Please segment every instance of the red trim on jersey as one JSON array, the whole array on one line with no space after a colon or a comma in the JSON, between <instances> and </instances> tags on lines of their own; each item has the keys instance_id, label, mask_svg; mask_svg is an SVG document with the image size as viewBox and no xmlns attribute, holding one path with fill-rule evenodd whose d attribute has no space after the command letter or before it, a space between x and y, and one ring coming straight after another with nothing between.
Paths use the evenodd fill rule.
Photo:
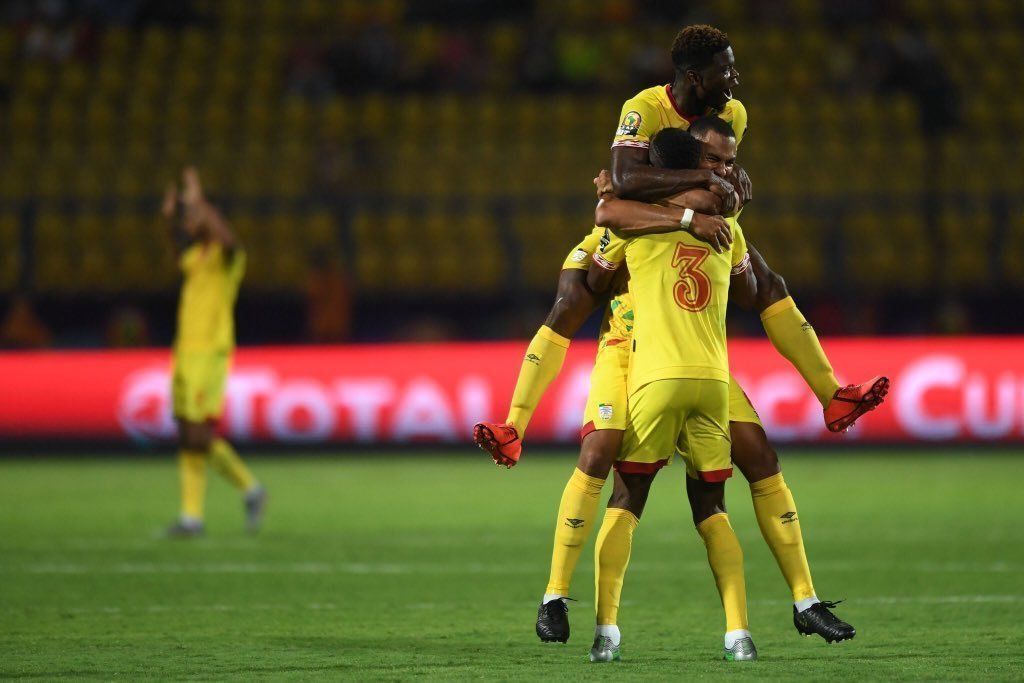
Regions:
<instances>
[{"instance_id":1,"label":"red trim on jersey","mask_svg":"<svg viewBox=\"0 0 1024 683\"><path fill-rule=\"evenodd\" d=\"M612 148L619 147L630 147L641 148L645 149L649 148L649 143L647 142L631 140L624 140L618 141L612 143Z\"/></svg>"},{"instance_id":2,"label":"red trim on jersey","mask_svg":"<svg viewBox=\"0 0 1024 683\"><path fill-rule=\"evenodd\" d=\"M711 483L723 482L732 476L733 468L730 467L726 469L709 471L702 471L698 473L701 480Z\"/></svg>"},{"instance_id":3,"label":"red trim on jersey","mask_svg":"<svg viewBox=\"0 0 1024 683\"><path fill-rule=\"evenodd\" d=\"M605 342L605 346L609 347L619 345L627 340L615 338L617 339L610 339Z\"/></svg>"},{"instance_id":4,"label":"red trim on jersey","mask_svg":"<svg viewBox=\"0 0 1024 683\"><path fill-rule=\"evenodd\" d=\"M665 90L669 100L675 112L682 118L691 123L700 118L700 114L691 116L687 115L679 109L673 96L672 91L671 84L666 84Z\"/></svg>"},{"instance_id":5,"label":"red trim on jersey","mask_svg":"<svg viewBox=\"0 0 1024 683\"><path fill-rule=\"evenodd\" d=\"M585 437L597 430L594 421L590 421L581 428L580 435L580 441L582 442Z\"/></svg>"},{"instance_id":6,"label":"red trim on jersey","mask_svg":"<svg viewBox=\"0 0 1024 683\"><path fill-rule=\"evenodd\" d=\"M653 463L623 461L616 461L613 466L615 470L625 474L652 474L657 472L668 463L668 459L663 459Z\"/></svg>"}]
</instances>

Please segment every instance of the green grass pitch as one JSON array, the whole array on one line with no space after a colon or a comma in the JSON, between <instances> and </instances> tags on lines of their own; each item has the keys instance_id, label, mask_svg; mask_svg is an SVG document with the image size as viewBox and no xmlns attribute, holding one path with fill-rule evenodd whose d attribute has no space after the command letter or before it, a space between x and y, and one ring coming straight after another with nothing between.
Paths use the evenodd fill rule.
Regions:
<instances>
[{"instance_id":1,"label":"green grass pitch","mask_svg":"<svg viewBox=\"0 0 1024 683\"><path fill-rule=\"evenodd\" d=\"M824 599L848 598L837 611L859 629L855 640L837 645L798 636L791 623L789 593L755 525L746 484L735 478L729 486L729 510L744 548L751 622L761 661L729 664L719 659L723 618L701 544L689 521L678 465L662 472L636 537L619 620L623 633L623 662L596 666L586 661L593 630L592 538L577 573L571 612L574 633L568 645L541 645L533 633L536 608L547 576L553 519L561 489L573 466L574 454L529 452L513 471L497 470L482 453L307 457L295 454L256 458L251 464L272 493L266 526L260 537L245 536L237 493L211 478L206 539L174 542L156 537L176 511L176 471L172 457L92 460L0 459L0 677L283 679L322 677L358 679L467 678L523 679L744 677L802 679L1011 679L1024 677L1024 495L1024 454L962 450L939 453L893 451L798 453L784 457L785 473L797 500L817 590Z\"/></svg>"}]
</instances>

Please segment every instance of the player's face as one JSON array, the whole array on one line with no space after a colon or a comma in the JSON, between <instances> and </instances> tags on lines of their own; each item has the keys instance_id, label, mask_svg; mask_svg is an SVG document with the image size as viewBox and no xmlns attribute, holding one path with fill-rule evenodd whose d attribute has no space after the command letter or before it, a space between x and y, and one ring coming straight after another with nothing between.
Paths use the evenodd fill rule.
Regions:
<instances>
[{"instance_id":1,"label":"player's face","mask_svg":"<svg viewBox=\"0 0 1024 683\"><path fill-rule=\"evenodd\" d=\"M727 137L715 132L708 132L706 139L701 139L702 145L701 158L699 168L712 170L716 175L725 178L732 174L736 159L737 144L734 137Z\"/></svg>"},{"instance_id":2,"label":"player's face","mask_svg":"<svg viewBox=\"0 0 1024 683\"><path fill-rule=\"evenodd\" d=\"M739 85L739 74L735 67L735 59L731 46L714 55L711 65L701 71L699 75L698 94L707 105L717 109L722 108L732 97L732 89Z\"/></svg>"}]
</instances>

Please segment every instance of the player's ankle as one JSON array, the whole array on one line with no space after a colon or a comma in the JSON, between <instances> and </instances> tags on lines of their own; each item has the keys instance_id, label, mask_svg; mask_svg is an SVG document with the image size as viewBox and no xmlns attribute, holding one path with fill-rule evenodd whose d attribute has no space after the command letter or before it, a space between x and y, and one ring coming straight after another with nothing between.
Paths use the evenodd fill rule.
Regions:
<instances>
[{"instance_id":1,"label":"player's ankle","mask_svg":"<svg viewBox=\"0 0 1024 683\"><path fill-rule=\"evenodd\" d=\"M742 639L751 637L751 632L747 629L737 629L726 632L724 635L724 646L727 650L733 648L736 642Z\"/></svg>"},{"instance_id":2,"label":"player's ankle","mask_svg":"<svg viewBox=\"0 0 1024 683\"><path fill-rule=\"evenodd\" d=\"M613 624L600 624L596 626L595 635L607 637L611 639L613 646L619 646L621 639L621 634L617 625Z\"/></svg>"},{"instance_id":3,"label":"player's ankle","mask_svg":"<svg viewBox=\"0 0 1024 683\"><path fill-rule=\"evenodd\" d=\"M564 601L569 597L561 593L545 593L542 599L542 604L546 604L554 600L560 599Z\"/></svg>"},{"instance_id":4,"label":"player's ankle","mask_svg":"<svg viewBox=\"0 0 1024 683\"><path fill-rule=\"evenodd\" d=\"M802 612L816 604L821 601L813 594L811 597L795 601L793 602L797 612Z\"/></svg>"}]
</instances>

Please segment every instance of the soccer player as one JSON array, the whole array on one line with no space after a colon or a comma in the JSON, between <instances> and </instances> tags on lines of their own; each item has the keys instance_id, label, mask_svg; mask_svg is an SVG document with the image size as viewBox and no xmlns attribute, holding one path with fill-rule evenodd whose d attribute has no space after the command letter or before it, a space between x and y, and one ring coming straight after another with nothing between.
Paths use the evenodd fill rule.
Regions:
<instances>
[{"instance_id":1,"label":"soccer player","mask_svg":"<svg viewBox=\"0 0 1024 683\"><path fill-rule=\"evenodd\" d=\"M652 135L666 127L687 129L692 121L706 114L714 114L731 124L739 144L747 128L747 112L741 102L732 98L732 91L739 83L733 52L726 35L709 25L693 25L678 32L671 50L676 75L672 84L648 88L625 102L612 147L612 180L618 197L654 201L679 194L685 190L704 187L723 198L725 216L732 213L733 184L706 169L668 169L651 166L648 149ZM598 299L589 291L581 274L600 237L597 230L581 242L562 266L555 303L545 322L527 348L505 423L479 422L474 429L474 440L499 463L511 467L521 455L521 440L543 393L560 371L571 339L596 307ZM751 250L751 264L758 284L756 304L767 334L776 349L797 368L823 406L825 422L831 431L839 432L851 427L860 416L878 405L888 388L888 379L879 377L860 385L840 386L814 331L789 296L783 278L771 270L757 251ZM749 176L737 165L732 178L740 193L741 206L752 198Z\"/></svg>"},{"instance_id":2,"label":"soccer player","mask_svg":"<svg viewBox=\"0 0 1024 683\"><path fill-rule=\"evenodd\" d=\"M168 530L168 536L192 537L204 534L204 504L209 463L242 493L247 527L250 532L258 531L268 495L227 441L215 434L215 425L222 412L225 384L234 346L233 308L245 269L246 256L230 226L218 210L205 199L196 169L190 167L183 170L181 191L172 185L166 191L161 212L171 223L181 253L179 263L184 277L180 297L175 341L172 390L173 410L179 433L179 466L181 489L181 510L179 518Z\"/></svg>"},{"instance_id":3,"label":"soccer player","mask_svg":"<svg viewBox=\"0 0 1024 683\"><path fill-rule=\"evenodd\" d=\"M742 554L724 507L724 482L731 475L729 418L730 382L725 335L725 316L731 281L739 280L749 291L754 285L743 232L735 220L731 221L731 242L712 248L680 230L622 240L614 236L595 263L614 272L619 258L604 259L617 251L628 267L635 314L630 344L633 349L629 363L627 420L615 488L599 535L595 559L597 591L597 630L589 658L596 663L620 659L620 635L617 623L618 606L633 533L643 509L651 479L677 450L686 461L687 487L696 526L708 549L708 556L726 613L725 659L756 659L756 651L748 628ZM703 159L720 158L719 168L730 166L735 157L736 138L723 120L713 117L694 122L693 131L706 121L715 130L704 146ZM683 131L665 130L654 140L688 137ZM703 129L693 136L702 140Z\"/></svg>"}]
</instances>

